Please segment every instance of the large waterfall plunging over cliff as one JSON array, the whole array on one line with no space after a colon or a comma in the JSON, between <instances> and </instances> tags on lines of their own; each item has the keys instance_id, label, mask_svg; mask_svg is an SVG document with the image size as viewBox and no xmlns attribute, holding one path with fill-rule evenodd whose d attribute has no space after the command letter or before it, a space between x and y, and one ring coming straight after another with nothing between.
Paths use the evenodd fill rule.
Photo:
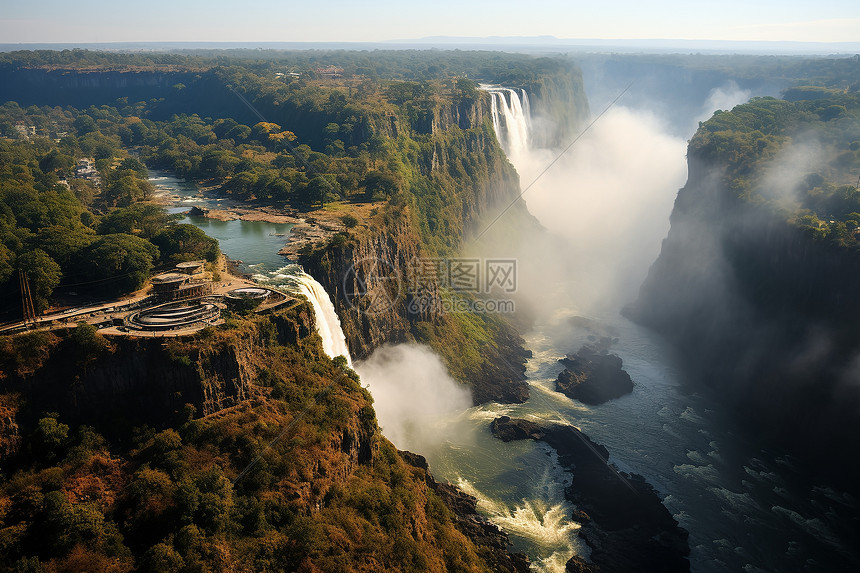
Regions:
<instances>
[{"instance_id":1,"label":"large waterfall plunging over cliff","mask_svg":"<svg viewBox=\"0 0 860 573\"><path fill-rule=\"evenodd\" d=\"M494 130L498 139L509 157L524 153L529 150L531 125L531 108L527 93L524 89L516 90L493 85L483 84L480 89L489 92L491 99L491 110Z\"/></svg>"},{"instance_id":2,"label":"large waterfall plunging over cliff","mask_svg":"<svg viewBox=\"0 0 860 573\"><path fill-rule=\"evenodd\" d=\"M328 357L344 356L349 366L352 367L352 361L340 321L329 296L322 285L311 276L301 270L293 275L296 281L298 290L301 294L305 295L311 303L315 311L317 331L322 339L323 348Z\"/></svg>"}]
</instances>

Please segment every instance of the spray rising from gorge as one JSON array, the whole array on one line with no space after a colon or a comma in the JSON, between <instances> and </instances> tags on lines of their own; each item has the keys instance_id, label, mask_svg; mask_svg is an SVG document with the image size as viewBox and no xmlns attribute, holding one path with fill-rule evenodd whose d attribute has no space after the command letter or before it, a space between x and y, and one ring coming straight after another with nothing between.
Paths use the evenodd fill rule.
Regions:
<instances>
[{"instance_id":1,"label":"spray rising from gorge","mask_svg":"<svg viewBox=\"0 0 860 573\"><path fill-rule=\"evenodd\" d=\"M517 250L513 242L503 245L520 258L520 295L539 311L534 330L525 337L535 357L528 366L532 397L526 404L507 410L506 415L573 423L609 449L618 467L640 473L659 488L665 506L690 534L693 570L740 570L789 570L811 555L843 550L834 534L843 499L829 487L808 488L808 484L793 482L796 470L786 458L746 442L739 429L717 405L718 398L704 391L691 394L677 391L685 381L661 338L619 316L620 308L632 302L669 229L669 216L679 187L686 181L685 142L672 125L691 125L688 135L718 108L728 109L754 95L730 83L714 88L693 115L674 117L674 124L649 111L648 101L610 107L566 154L534 148L514 153L503 107L497 104L496 135L519 173L528 209L558 241L528 242L529 248ZM585 407L554 393L558 358L596 336L611 336L613 353L619 354L634 382L633 394L597 407ZM703 253L700 264L706 266L720 263ZM529 132L529 141L540 141L539 133ZM778 156L773 175L782 174ZM577 322L567 320L578 315L589 318ZM565 570L549 565L545 570Z\"/></svg>"},{"instance_id":2,"label":"spray rising from gorge","mask_svg":"<svg viewBox=\"0 0 860 573\"><path fill-rule=\"evenodd\" d=\"M536 290L519 293L534 305L547 311L573 303L582 312L621 306L632 300L669 227L669 215L676 192L686 178L685 140L670 135L654 115L617 105L608 109L568 150L540 148L528 142L546 140L539 131L551 122L551 118L532 117L521 112L532 108L525 91L482 85L492 96L493 125L499 140L519 174L528 210L558 240L542 244L542 249L552 249L541 265L554 265L552 282L566 284L563 300L546 296L547 279L530 281L530 276L523 276L522 284L536 283ZM533 259L535 255L526 250L514 253L520 258ZM534 269L545 277L549 268Z\"/></svg>"},{"instance_id":3,"label":"spray rising from gorge","mask_svg":"<svg viewBox=\"0 0 860 573\"><path fill-rule=\"evenodd\" d=\"M554 239L519 240L518 225L501 218L494 227L512 240L494 245L499 256L518 258L519 295L544 311L533 332L525 333L528 348L535 353L527 368L532 398L524 405L487 404L471 408L466 391L449 377L440 359L426 348L414 345L384 346L355 367L373 395L380 427L396 446L426 455L436 479L452 482L477 498L480 510L510 534L517 550L528 553L538 571L563 571L571 554L588 554L577 538L578 525L570 520L574 508L562 496L570 479L549 450L525 442L504 444L487 433L488 422L501 415L574 424L607 447L623 470L640 472L665 495L664 504L692 535L695 569L709 570L707 564L719 561L736 570L761 561L761 551L778 553L773 531L785 532L800 547L808 533L818 531L815 513L791 495L781 475L783 460L774 461L765 453L739 451L734 431L719 418L708 399L675 392L679 379L652 336L618 317L617 309L632 298L659 247L678 184L684 173L684 146L680 138L672 137L659 117L640 108L616 107L610 110L523 195L526 203ZM554 391L559 357L585 343L592 333L579 331L565 319L585 314L622 341L614 347L636 384L633 395L596 408L581 405ZM542 128L551 118L530 116L540 112L539 99L518 89L493 87L487 104L499 143L520 174L524 190L560 151L540 148ZM349 355L336 347L343 334L327 293L312 278L297 279L314 308L323 345L330 356ZM738 539L731 548L724 543L729 538ZM740 522L745 518L763 526Z\"/></svg>"},{"instance_id":4,"label":"spray rising from gorge","mask_svg":"<svg viewBox=\"0 0 860 573\"><path fill-rule=\"evenodd\" d=\"M674 193L684 178L683 142L666 135L652 116L622 108L609 111L577 145L529 188L524 196L529 208L554 238L494 244L498 255L519 259L520 294L555 324L530 337L530 347L537 352L529 371L533 398L521 408L491 404L471 409L468 392L451 379L439 358L427 348L416 345L384 346L355 367L374 398L374 405L383 433L397 446L426 456L436 477L457 484L477 498L482 512L511 535L517 549L529 553L539 571L559 572L573 554L588 554L577 537L578 525L570 520L574 508L563 497L569 478L559 467L551 451L528 444L504 444L486 433L487 422L499 415L522 415L588 426L587 414L550 390L558 356L570 350L571 333L557 326L568 316L584 313L628 301L656 254L666 229ZM533 118L528 94L521 89L482 86L490 95L493 126L501 146L520 174L525 189L560 152L535 146L542 139L537 131L552 118ZM323 341L341 338L340 325L325 291L309 287ZM517 231L503 220L498 224L515 237ZM624 443L614 443L624 457ZM633 370L641 381L646 374Z\"/></svg>"},{"instance_id":5,"label":"spray rising from gorge","mask_svg":"<svg viewBox=\"0 0 860 573\"><path fill-rule=\"evenodd\" d=\"M374 407L382 431L398 448L424 454L432 452L442 443L451 438L451 420L469 408L472 403L470 391L451 378L442 360L426 346L414 344L386 345L377 349L365 360L353 365L341 324L329 295L318 281L301 270L294 270L288 275L294 282L296 291L306 297L314 309L316 329L322 341L323 350L330 357L344 356L349 366L355 368L374 399Z\"/></svg>"}]
</instances>

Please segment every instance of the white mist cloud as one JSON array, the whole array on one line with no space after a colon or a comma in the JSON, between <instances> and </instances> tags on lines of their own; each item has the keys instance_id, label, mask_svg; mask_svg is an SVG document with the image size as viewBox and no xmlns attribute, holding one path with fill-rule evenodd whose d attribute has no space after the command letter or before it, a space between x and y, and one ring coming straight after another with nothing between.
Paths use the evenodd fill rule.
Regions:
<instances>
[{"instance_id":1,"label":"white mist cloud","mask_svg":"<svg viewBox=\"0 0 860 573\"><path fill-rule=\"evenodd\" d=\"M766 198L775 202L776 206L791 212L797 208L802 198L798 187L806 176L820 171L825 162L825 152L820 142L814 136L796 137L795 141L781 150L776 155L769 163L764 170L764 175L759 185L759 189Z\"/></svg>"},{"instance_id":2,"label":"white mist cloud","mask_svg":"<svg viewBox=\"0 0 860 573\"><path fill-rule=\"evenodd\" d=\"M381 346L366 360L357 364L355 368L361 377L363 384L368 385L374 400L374 406L383 434L399 448L425 455L433 452L454 431L448 423L455 417L472 406L470 391L453 380L439 357L427 347L415 344Z\"/></svg>"},{"instance_id":3,"label":"white mist cloud","mask_svg":"<svg viewBox=\"0 0 860 573\"><path fill-rule=\"evenodd\" d=\"M555 256L557 264L569 271L571 283L567 293L583 311L606 303L623 304L634 298L669 229L669 217L677 192L686 180L685 140L669 135L653 114L616 106L598 120L582 138L525 193L524 198L532 214L553 233L564 239L564 249ZM513 158L524 185L530 184L559 152L544 150Z\"/></svg>"},{"instance_id":4,"label":"white mist cloud","mask_svg":"<svg viewBox=\"0 0 860 573\"><path fill-rule=\"evenodd\" d=\"M695 119L690 130L691 136L698 128L698 123L710 119L714 112L718 110L729 111L737 105L747 102L753 93L749 90L741 89L735 81L731 80L722 86L712 90L703 105L701 111Z\"/></svg>"}]
</instances>

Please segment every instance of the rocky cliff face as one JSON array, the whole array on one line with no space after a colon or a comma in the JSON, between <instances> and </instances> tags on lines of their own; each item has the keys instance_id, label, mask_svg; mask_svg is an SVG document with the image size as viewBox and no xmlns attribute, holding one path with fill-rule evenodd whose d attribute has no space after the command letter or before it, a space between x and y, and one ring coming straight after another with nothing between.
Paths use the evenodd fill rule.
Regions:
<instances>
[{"instance_id":1,"label":"rocky cliff face","mask_svg":"<svg viewBox=\"0 0 860 573\"><path fill-rule=\"evenodd\" d=\"M860 277L858 253L829 242L816 241L772 210L741 201L725 184L721 169L694 155L689 157L689 181L677 196L671 219L671 229L629 315L663 334L678 347L692 377L713 387L734 403L741 416L752 424L759 436L777 440L795 452L823 460L839 448L856 445L860 418L860 390L856 365L860 344L854 320L860 308L853 286Z\"/></svg>"},{"instance_id":2,"label":"rocky cliff face","mask_svg":"<svg viewBox=\"0 0 860 573\"><path fill-rule=\"evenodd\" d=\"M406 185L426 191L415 193L414 203L392 209L385 222L364 233L355 233L349 240L335 242L301 258L301 263L331 294L354 358L364 358L383 343L397 343L416 338L437 346L451 345L451 340L439 342L456 330L456 317L441 316L416 305L409 287L416 265L422 258L446 256L458 252L485 217L491 217L516 199L520 192L518 175L505 157L492 130L489 94L481 92L477 99L436 105L422 114L388 118L376 128L386 136L415 136L417 152L404 153L404 160L409 160L413 178ZM481 348L481 359L470 367L458 370L448 365L461 380L472 385L475 403L488 401L521 402L528 397L523 365L527 354L511 326L495 320L494 343ZM560 119L546 132L549 139L565 137L588 111L578 70L571 69L528 85L534 111L544 118L551 115ZM439 284L424 284L422 295L438 298ZM520 213L519 220L531 220L523 204L516 204L512 210ZM441 214L429 212L434 208L427 191L442 205ZM439 218L444 218L445 231L440 231Z\"/></svg>"},{"instance_id":3,"label":"rocky cliff face","mask_svg":"<svg viewBox=\"0 0 860 573\"><path fill-rule=\"evenodd\" d=\"M263 350L274 342L292 345L315 332L312 309L304 305L286 315L271 315L267 320L268 326L245 330L229 338L175 339L115 337L107 341L108 347L82 359L82 351L69 339L61 338L46 353L43 361L30 371L15 371L13 361L7 361L3 366L2 396L19 395L28 405L24 422L30 425L38 412L57 412L66 421L76 424L84 423L98 427L119 427L128 429L143 424L164 428L177 421L187 404L193 405L196 415L210 415L240 403L253 396L252 386L260 371L268 366ZM17 431L15 409L0 402L0 422L13 436ZM8 453L13 453L16 441L9 439Z\"/></svg>"},{"instance_id":4,"label":"rocky cliff face","mask_svg":"<svg viewBox=\"0 0 860 573\"><path fill-rule=\"evenodd\" d=\"M81 107L102 104L112 104L120 97L128 97L130 101L141 101L169 96L173 86L180 83L191 84L197 75L193 72L139 71L120 71L28 68L10 67L0 67L0 101L20 101L24 105L55 105L59 103Z\"/></svg>"},{"instance_id":5,"label":"rocky cliff face","mask_svg":"<svg viewBox=\"0 0 860 573\"><path fill-rule=\"evenodd\" d=\"M523 86L529 95L533 116L541 128L534 133L536 146L550 148L556 148L569 144L573 136L587 120L590 112L581 71L577 65L567 61L566 67L555 74L544 76L535 81Z\"/></svg>"},{"instance_id":6,"label":"rocky cliff face","mask_svg":"<svg viewBox=\"0 0 860 573\"><path fill-rule=\"evenodd\" d=\"M425 252L412 226L403 219L384 232L375 232L352 240L335 248L323 248L302 261L306 269L325 286L334 303L353 359L369 357L373 350L386 343L400 343L415 339L430 344L445 357L445 350L455 353L463 349L439 347L446 344L446 338L460 335L456 320L450 316L418 305L416 295L408 291L411 272ZM459 371L452 369L454 375L472 387L473 401L477 404L493 400L503 402L522 402L529 396L523 366L528 354L522 347L523 341L508 323L494 322L494 344L483 346L480 359ZM422 288L421 296L439 297L439 285L432 281Z\"/></svg>"},{"instance_id":7,"label":"rocky cliff face","mask_svg":"<svg viewBox=\"0 0 860 573\"><path fill-rule=\"evenodd\" d=\"M415 294L409 287L422 259L441 255L428 248L427 242L441 236L421 229L426 223L423 205L417 204L389 208L379 225L351 236L349 240L332 242L301 258L302 266L326 287L336 307L353 357L361 360L383 343L398 343L416 338L421 324L429 325L421 332L442 336L456 329L455 318L415 304ZM412 164L414 184L435 188L439 197L449 197L444 214L454 219L446 221L448 235L438 242L461 244L482 217L512 200L519 192L518 177L498 146L488 121L478 125L472 124L489 115L489 102L484 93L479 104L462 110L460 106L438 107L428 128L433 133L422 145ZM523 374L524 353L521 341L511 328L500 326L499 347L487 348L480 364L474 364L466 381L474 386L476 403L490 400L521 401L528 396ZM465 158L480 158L474 173L452 177L453 164ZM436 300L439 296L439 285L432 280L422 283L421 295Z\"/></svg>"},{"instance_id":8,"label":"rocky cliff face","mask_svg":"<svg viewBox=\"0 0 860 573\"><path fill-rule=\"evenodd\" d=\"M313 258L306 258L303 263L308 271L325 286L337 310L351 354L357 359L365 358L376 348L386 343L399 343L408 340L410 332L410 318L405 305L406 271L422 252L419 238L407 221L401 220L385 231L371 233L349 243L317 252Z\"/></svg>"}]
</instances>

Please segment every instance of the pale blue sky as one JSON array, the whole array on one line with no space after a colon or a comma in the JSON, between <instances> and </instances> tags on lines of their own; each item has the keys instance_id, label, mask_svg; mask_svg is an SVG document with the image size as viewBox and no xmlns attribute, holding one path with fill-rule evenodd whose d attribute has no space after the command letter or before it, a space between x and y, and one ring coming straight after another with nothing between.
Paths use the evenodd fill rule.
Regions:
<instances>
[{"instance_id":1,"label":"pale blue sky","mask_svg":"<svg viewBox=\"0 0 860 573\"><path fill-rule=\"evenodd\" d=\"M133 2L98 0L0 0L0 43L37 42L239 41L243 42L346 41L381 41L432 36L526 36L551 35L560 38L751 40L841 42L860 42L860 0L763 0L732 0L710 1L680 0L595 0L591 2L542 0L443 0L418 2L383 0L304 0L298 1L252 0L148 0Z\"/></svg>"}]
</instances>

